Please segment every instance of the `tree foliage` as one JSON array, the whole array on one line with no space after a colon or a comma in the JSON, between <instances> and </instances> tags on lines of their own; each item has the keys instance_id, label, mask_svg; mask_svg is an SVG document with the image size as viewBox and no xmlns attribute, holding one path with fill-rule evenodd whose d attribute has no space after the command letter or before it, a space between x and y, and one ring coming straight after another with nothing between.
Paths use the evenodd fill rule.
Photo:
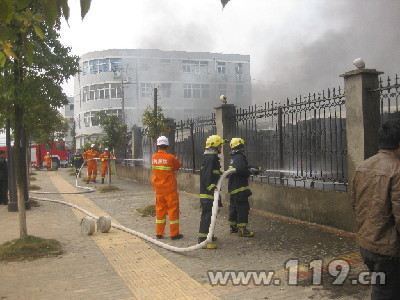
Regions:
<instances>
[{"instance_id":1,"label":"tree foliage","mask_svg":"<svg viewBox=\"0 0 400 300\"><path fill-rule=\"evenodd\" d=\"M99 112L97 115L99 119L99 123L101 128L102 128L105 135L102 139L103 145L111 149L117 149L125 146L125 137L127 133L127 125L122 122L121 118L115 115L108 115L103 112Z\"/></svg>"},{"instance_id":2,"label":"tree foliage","mask_svg":"<svg viewBox=\"0 0 400 300\"><path fill-rule=\"evenodd\" d=\"M68 4L68 0L0 0L0 67L4 66L7 59L21 59L15 50L15 48L21 38L25 41L24 46L28 61L33 54L31 50L32 49L31 38L34 36L44 39L44 34L42 30L43 25L49 29L53 29L54 25L63 17L67 22L70 15L70 9ZM81 10L81 17L84 18L90 8L91 0L80 0Z\"/></svg>"},{"instance_id":3,"label":"tree foliage","mask_svg":"<svg viewBox=\"0 0 400 300\"><path fill-rule=\"evenodd\" d=\"M171 130L166 118L164 115L160 106L157 107L157 112L155 113L153 108L151 106L147 106L147 107L142 116L142 121L143 125L147 127L147 136L153 140L156 140L160 135L164 135L168 136L170 134Z\"/></svg>"},{"instance_id":4,"label":"tree foliage","mask_svg":"<svg viewBox=\"0 0 400 300\"><path fill-rule=\"evenodd\" d=\"M47 115L42 117L37 115L41 121L32 124L35 128L30 130L28 133L29 135L29 139L36 144L41 144L48 143L55 140L61 139L66 137L70 128L68 120L61 115L56 109L55 109L44 112Z\"/></svg>"}]
</instances>

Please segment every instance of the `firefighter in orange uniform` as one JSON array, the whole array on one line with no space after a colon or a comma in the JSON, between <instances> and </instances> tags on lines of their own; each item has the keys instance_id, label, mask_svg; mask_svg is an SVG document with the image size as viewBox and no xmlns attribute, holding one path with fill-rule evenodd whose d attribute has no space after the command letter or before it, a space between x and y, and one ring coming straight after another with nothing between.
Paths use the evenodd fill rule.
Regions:
<instances>
[{"instance_id":1,"label":"firefighter in orange uniform","mask_svg":"<svg viewBox=\"0 0 400 300\"><path fill-rule=\"evenodd\" d=\"M99 153L96 149L96 145L92 143L91 148L91 149L83 153L83 157L88 166L88 170L86 182L88 185L91 179L94 182L98 182L96 181L97 173L97 162L95 158L99 158Z\"/></svg>"},{"instance_id":2,"label":"firefighter in orange uniform","mask_svg":"<svg viewBox=\"0 0 400 300\"><path fill-rule=\"evenodd\" d=\"M100 153L101 171L101 183L104 184L104 179L106 174L107 174L109 167L110 160L115 160L115 157L110 153L108 148L105 148L103 153L101 155ZM110 183L111 181L111 176L110 178Z\"/></svg>"},{"instance_id":3,"label":"firefighter in orange uniform","mask_svg":"<svg viewBox=\"0 0 400 300\"><path fill-rule=\"evenodd\" d=\"M46 163L46 166L47 170L51 169L51 159L50 152L47 152L45 157L44 155L44 159Z\"/></svg>"},{"instance_id":4,"label":"firefighter in orange uniform","mask_svg":"<svg viewBox=\"0 0 400 300\"><path fill-rule=\"evenodd\" d=\"M170 225L170 235L173 240L179 239L183 237L183 235L179 233L179 198L177 190L177 183L175 173L180 167L181 163L178 158L171 154L167 153L169 142L167 137L162 136L157 139L157 153L152 156L152 168L153 172L151 181L156 194L156 238L161 239L165 234L164 230L166 225L166 215L168 214Z\"/></svg>"}]
</instances>

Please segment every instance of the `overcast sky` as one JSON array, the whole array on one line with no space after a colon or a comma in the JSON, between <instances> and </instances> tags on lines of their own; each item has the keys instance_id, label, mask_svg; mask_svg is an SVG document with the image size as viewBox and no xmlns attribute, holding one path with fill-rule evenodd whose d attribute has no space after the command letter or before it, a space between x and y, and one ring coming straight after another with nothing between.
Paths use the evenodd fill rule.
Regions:
<instances>
[{"instance_id":1,"label":"overcast sky","mask_svg":"<svg viewBox=\"0 0 400 300\"><path fill-rule=\"evenodd\" d=\"M254 103L263 103L269 100L280 100L343 85L340 74L355 68L351 62L356 58L361 57L365 60L367 68L375 68L392 77L400 71L400 0L231 0L223 10L220 0L93 0L91 8L85 19L81 21L78 0L70 0L71 12L69 27L64 21L61 32L61 41L72 48L72 54L81 55L91 51L110 49L149 49L214 52L250 55ZM64 88L68 96L73 96L72 79Z\"/></svg>"},{"instance_id":2,"label":"overcast sky","mask_svg":"<svg viewBox=\"0 0 400 300\"><path fill-rule=\"evenodd\" d=\"M250 55L253 87L253 102L262 103L268 100L277 100L317 91L343 84L339 75L354 68L351 61L360 56L366 61L366 68L375 68L392 77L400 71L399 47L400 43L400 1L394 0L231 0L223 10L220 0L113 0L93 0L91 8L85 19L81 22L78 1L70 1L71 9L70 27L63 23L61 34L62 42L72 47L73 54L80 55L91 51L122 48L133 49L152 49L233 53ZM65 89L68 96L74 95L72 85L70 82Z\"/></svg>"}]
</instances>

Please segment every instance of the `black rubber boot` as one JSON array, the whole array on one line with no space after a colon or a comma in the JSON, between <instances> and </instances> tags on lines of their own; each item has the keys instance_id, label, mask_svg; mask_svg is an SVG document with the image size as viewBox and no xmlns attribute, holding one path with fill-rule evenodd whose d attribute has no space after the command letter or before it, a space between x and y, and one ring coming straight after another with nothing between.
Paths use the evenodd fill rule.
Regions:
<instances>
[{"instance_id":1,"label":"black rubber boot","mask_svg":"<svg viewBox=\"0 0 400 300\"><path fill-rule=\"evenodd\" d=\"M104 178L102 178L101 181L102 184L104 184Z\"/></svg>"},{"instance_id":2,"label":"black rubber boot","mask_svg":"<svg viewBox=\"0 0 400 300\"><path fill-rule=\"evenodd\" d=\"M230 233L237 233L238 231L238 227L235 225L230 225Z\"/></svg>"},{"instance_id":3,"label":"black rubber boot","mask_svg":"<svg viewBox=\"0 0 400 300\"><path fill-rule=\"evenodd\" d=\"M175 236L171 236L172 241L173 240L180 239L184 236L181 234L179 234Z\"/></svg>"},{"instance_id":4,"label":"black rubber boot","mask_svg":"<svg viewBox=\"0 0 400 300\"><path fill-rule=\"evenodd\" d=\"M242 237L252 237L256 234L254 232L250 231L245 227L247 226L240 226L242 227L238 227L238 233L239 233L238 235Z\"/></svg>"}]
</instances>

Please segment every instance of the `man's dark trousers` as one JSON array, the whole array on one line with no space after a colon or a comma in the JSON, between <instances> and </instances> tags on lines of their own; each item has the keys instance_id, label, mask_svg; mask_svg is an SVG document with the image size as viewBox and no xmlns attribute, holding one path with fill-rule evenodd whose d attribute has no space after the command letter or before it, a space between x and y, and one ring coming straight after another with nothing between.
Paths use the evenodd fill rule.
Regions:
<instances>
[{"instance_id":1,"label":"man's dark trousers","mask_svg":"<svg viewBox=\"0 0 400 300\"><path fill-rule=\"evenodd\" d=\"M384 279L384 283L380 284L381 281L380 276L377 276L376 284L372 284L372 292L371 299L374 300L396 299L400 299L400 258L387 256L372 252L362 248L360 248L361 255L370 272L380 272L385 274Z\"/></svg>"}]
</instances>

